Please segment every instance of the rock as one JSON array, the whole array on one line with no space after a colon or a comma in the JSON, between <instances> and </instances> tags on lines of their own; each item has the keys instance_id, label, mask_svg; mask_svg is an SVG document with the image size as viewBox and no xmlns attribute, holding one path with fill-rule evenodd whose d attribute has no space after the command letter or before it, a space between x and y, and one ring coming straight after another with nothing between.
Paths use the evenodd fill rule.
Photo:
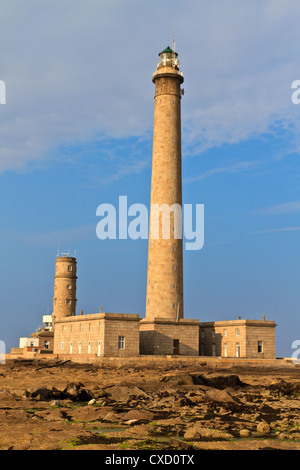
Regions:
<instances>
[{"instance_id":1,"label":"rock","mask_svg":"<svg viewBox=\"0 0 300 470\"><path fill-rule=\"evenodd\" d=\"M45 401L49 400L53 398L53 394L52 391L46 388L39 388L34 390L30 393L30 397L33 398L34 398L40 401Z\"/></svg>"},{"instance_id":2,"label":"rock","mask_svg":"<svg viewBox=\"0 0 300 470\"><path fill-rule=\"evenodd\" d=\"M242 429L239 431L240 437L242 437L247 438L251 436L251 431L247 429Z\"/></svg>"},{"instance_id":3,"label":"rock","mask_svg":"<svg viewBox=\"0 0 300 470\"><path fill-rule=\"evenodd\" d=\"M125 413L124 417L123 415L123 420L128 421L128 420L145 421L150 421L154 419L154 414L148 411L144 410L130 410L129 412Z\"/></svg>"},{"instance_id":4,"label":"rock","mask_svg":"<svg viewBox=\"0 0 300 470\"><path fill-rule=\"evenodd\" d=\"M261 421L257 426L257 432L264 435L265 434L269 434L270 432L270 428L269 424L265 421Z\"/></svg>"},{"instance_id":5,"label":"rock","mask_svg":"<svg viewBox=\"0 0 300 470\"><path fill-rule=\"evenodd\" d=\"M195 385L203 385L219 389L223 389L229 387L233 388L233 389L246 386L247 385L240 380L238 376L234 375L226 375L206 377L201 374L193 374L192 377Z\"/></svg>"},{"instance_id":6,"label":"rock","mask_svg":"<svg viewBox=\"0 0 300 470\"><path fill-rule=\"evenodd\" d=\"M101 389L96 389L98 390L93 390L92 393L93 397L96 399L102 398L106 396L107 395L106 392L105 392Z\"/></svg>"},{"instance_id":7,"label":"rock","mask_svg":"<svg viewBox=\"0 0 300 470\"><path fill-rule=\"evenodd\" d=\"M199 439L200 437L200 435L197 429L195 428L190 428L185 432L184 437L186 439L192 439L190 440Z\"/></svg>"},{"instance_id":8,"label":"rock","mask_svg":"<svg viewBox=\"0 0 300 470\"><path fill-rule=\"evenodd\" d=\"M63 395L64 394L73 401L82 402L88 401L93 398L90 392L84 388L83 389L84 385L81 383L77 383L71 382L70 384L69 382L63 391Z\"/></svg>"},{"instance_id":9,"label":"rock","mask_svg":"<svg viewBox=\"0 0 300 470\"><path fill-rule=\"evenodd\" d=\"M189 439L199 439L203 438L210 439L223 439L225 440L233 438L233 435L224 431L208 428L203 427L197 424L196 424L187 429L187 430L184 435L184 438Z\"/></svg>"},{"instance_id":10,"label":"rock","mask_svg":"<svg viewBox=\"0 0 300 470\"><path fill-rule=\"evenodd\" d=\"M124 425L125 424L128 425L132 425L139 422L140 421L136 419L132 419L132 420L125 421Z\"/></svg>"},{"instance_id":11,"label":"rock","mask_svg":"<svg viewBox=\"0 0 300 470\"><path fill-rule=\"evenodd\" d=\"M194 385L193 377L192 376L188 374L184 374L176 377L175 382L178 385Z\"/></svg>"},{"instance_id":12,"label":"rock","mask_svg":"<svg viewBox=\"0 0 300 470\"><path fill-rule=\"evenodd\" d=\"M94 398L92 399L88 402L88 405L93 405L97 402L96 401Z\"/></svg>"},{"instance_id":13,"label":"rock","mask_svg":"<svg viewBox=\"0 0 300 470\"><path fill-rule=\"evenodd\" d=\"M114 422L119 421L120 417L121 416L117 414L111 411L107 413L103 418L104 421Z\"/></svg>"},{"instance_id":14,"label":"rock","mask_svg":"<svg viewBox=\"0 0 300 470\"><path fill-rule=\"evenodd\" d=\"M56 408L45 411L40 411L36 413L36 416L43 419L48 422L62 421L66 421L68 418L65 412L62 410Z\"/></svg>"},{"instance_id":15,"label":"rock","mask_svg":"<svg viewBox=\"0 0 300 470\"><path fill-rule=\"evenodd\" d=\"M235 402L235 401L229 393L223 390L213 389L212 387L212 389L205 391L205 395L209 400L217 402Z\"/></svg>"},{"instance_id":16,"label":"rock","mask_svg":"<svg viewBox=\"0 0 300 470\"><path fill-rule=\"evenodd\" d=\"M6 389L2 389L1 391L0 389L0 401L4 401L13 399L14 397L14 396L10 391Z\"/></svg>"},{"instance_id":17,"label":"rock","mask_svg":"<svg viewBox=\"0 0 300 470\"><path fill-rule=\"evenodd\" d=\"M108 396L112 399L118 402L122 402L126 403L132 400L133 397L146 397L148 396L144 391L137 387L133 385L127 384L129 385L125 385L119 384L121 385L116 385L109 388L105 390Z\"/></svg>"},{"instance_id":18,"label":"rock","mask_svg":"<svg viewBox=\"0 0 300 470\"><path fill-rule=\"evenodd\" d=\"M50 402L50 406L52 406L59 407L60 405L60 401L58 400L53 400Z\"/></svg>"}]
</instances>

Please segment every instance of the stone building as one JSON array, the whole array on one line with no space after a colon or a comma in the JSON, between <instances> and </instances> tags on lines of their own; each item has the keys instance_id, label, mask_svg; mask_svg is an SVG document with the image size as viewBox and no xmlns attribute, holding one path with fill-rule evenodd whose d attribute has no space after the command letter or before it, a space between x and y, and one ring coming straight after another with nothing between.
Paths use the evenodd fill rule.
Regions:
<instances>
[{"instance_id":1,"label":"stone building","mask_svg":"<svg viewBox=\"0 0 300 470\"><path fill-rule=\"evenodd\" d=\"M80 315L76 315L76 297L77 281L76 268L77 262L75 257L65 256L58 256L56 260L53 306L54 336L54 340L53 353L59 355L70 355L73 357L80 355L87 355L90 357L110 356L129 357L139 355L139 329L140 315L131 314L103 313L85 314L81 311Z\"/></svg>"},{"instance_id":2,"label":"stone building","mask_svg":"<svg viewBox=\"0 0 300 470\"><path fill-rule=\"evenodd\" d=\"M55 322L54 349L54 353L60 355L71 355L74 357L82 355L92 357L135 357L139 356L139 328L140 316L133 314L98 313L94 314L78 315L74 317L67 317L61 318Z\"/></svg>"},{"instance_id":3,"label":"stone building","mask_svg":"<svg viewBox=\"0 0 300 470\"><path fill-rule=\"evenodd\" d=\"M276 325L274 321L268 321L264 318L261 320L240 319L228 321L200 322L199 355L204 356L234 357L264 359L270 359L275 358L275 329Z\"/></svg>"}]
</instances>

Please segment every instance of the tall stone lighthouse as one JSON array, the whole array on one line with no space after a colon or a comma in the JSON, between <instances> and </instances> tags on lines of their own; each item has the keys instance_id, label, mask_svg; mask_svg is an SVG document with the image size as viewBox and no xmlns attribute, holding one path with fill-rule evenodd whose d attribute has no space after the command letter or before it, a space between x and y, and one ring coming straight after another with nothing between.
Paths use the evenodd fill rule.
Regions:
<instances>
[{"instance_id":1,"label":"tall stone lighthouse","mask_svg":"<svg viewBox=\"0 0 300 470\"><path fill-rule=\"evenodd\" d=\"M181 85L183 81L183 75L179 68L178 54L168 47L159 54L159 62L152 79L155 85L155 96L152 167L150 222L148 254L148 264L146 314L146 319L162 318L176 321L183 317L183 265L182 242L182 222L181 218L182 196L181 147ZM160 204L161 211L157 210Z\"/></svg>"},{"instance_id":2,"label":"tall stone lighthouse","mask_svg":"<svg viewBox=\"0 0 300 470\"><path fill-rule=\"evenodd\" d=\"M159 54L159 61L152 78L155 87L151 194L148 255L146 307L146 316L141 322L140 328L141 334L141 354L172 354L197 355L199 344L199 320L184 320L183 289L183 254L182 231L182 179L181 156L181 104L183 75L179 68L179 60L173 43L173 50L169 46Z\"/></svg>"}]
</instances>

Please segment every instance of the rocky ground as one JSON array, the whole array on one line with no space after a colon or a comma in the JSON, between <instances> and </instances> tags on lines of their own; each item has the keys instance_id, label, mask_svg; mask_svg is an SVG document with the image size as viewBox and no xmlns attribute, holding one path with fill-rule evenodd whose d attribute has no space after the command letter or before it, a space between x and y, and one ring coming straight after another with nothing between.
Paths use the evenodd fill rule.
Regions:
<instances>
[{"instance_id":1,"label":"rocky ground","mask_svg":"<svg viewBox=\"0 0 300 470\"><path fill-rule=\"evenodd\" d=\"M14 360L0 366L0 450L13 450L137 450L141 449L162 450L195 449L224 450L267 450L271 449L300 450L300 366L288 366L280 368L242 366L229 369L213 368L204 363L192 365L171 365L166 368L112 368L50 360Z\"/></svg>"}]
</instances>

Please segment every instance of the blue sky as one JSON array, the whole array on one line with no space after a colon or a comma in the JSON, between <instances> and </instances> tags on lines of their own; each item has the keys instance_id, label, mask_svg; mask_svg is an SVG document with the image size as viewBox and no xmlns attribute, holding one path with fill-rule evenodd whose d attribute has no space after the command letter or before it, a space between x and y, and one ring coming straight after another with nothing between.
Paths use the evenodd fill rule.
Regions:
<instances>
[{"instance_id":1,"label":"blue sky","mask_svg":"<svg viewBox=\"0 0 300 470\"><path fill-rule=\"evenodd\" d=\"M142 203L149 206L150 194L154 86L151 80L161 50L171 44L175 30L176 46L185 80L182 109L183 203L205 204L205 243L202 250L184 252L184 279L185 317L202 321L234 319L238 317L276 320L277 325L277 356L292 356L291 344L300 337L299 292L300 263L298 242L300 233L299 155L300 107L291 103L292 82L300 78L298 49L300 4L295 0L266 0L186 1L183 8L180 1L80 0L3 0L1 7L1 39L0 79L6 81L7 103L0 106L0 193L1 227L0 310L1 340L10 348L18 345L19 336L27 336L42 324L42 314L52 313L53 279L58 241L62 251L76 252L78 261L78 312L96 313L101 305L105 311L145 314L147 240L99 240L96 236L96 208L103 203L118 204L119 195L127 195L129 204Z\"/></svg>"}]
</instances>

